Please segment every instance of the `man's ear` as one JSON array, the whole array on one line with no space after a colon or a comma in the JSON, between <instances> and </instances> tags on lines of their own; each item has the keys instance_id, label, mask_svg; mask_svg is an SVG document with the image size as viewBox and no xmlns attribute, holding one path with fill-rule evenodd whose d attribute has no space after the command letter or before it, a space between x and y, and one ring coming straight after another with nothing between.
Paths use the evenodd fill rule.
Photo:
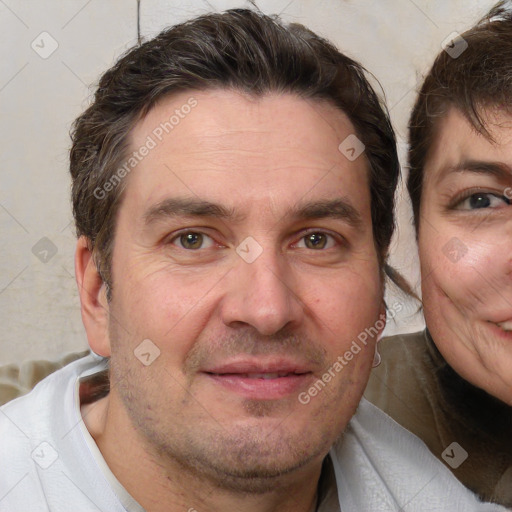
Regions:
<instances>
[{"instance_id":1,"label":"man's ear","mask_svg":"<svg viewBox=\"0 0 512 512\"><path fill-rule=\"evenodd\" d=\"M81 313L82 319L87 335L90 348L96 353L105 357L109 357L111 353L108 327L109 305L106 296L106 288L93 260L92 251L90 248L89 240L83 236L78 239L75 256L75 273L81 304Z\"/></svg>"}]
</instances>

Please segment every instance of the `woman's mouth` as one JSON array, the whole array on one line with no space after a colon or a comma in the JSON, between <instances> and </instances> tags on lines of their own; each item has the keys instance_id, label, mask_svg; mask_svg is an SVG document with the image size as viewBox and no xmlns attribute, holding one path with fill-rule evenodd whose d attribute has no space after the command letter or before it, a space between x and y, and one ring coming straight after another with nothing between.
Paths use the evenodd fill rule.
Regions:
<instances>
[{"instance_id":1,"label":"woman's mouth","mask_svg":"<svg viewBox=\"0 0 512 512\"><path fill-rule=\"evenodd\" d=\"M512 330L512 320L507 320L509 321L502 322L495 324L497 325L502 329L507 332L511 332Z\"/></svg>"}]
</instances>

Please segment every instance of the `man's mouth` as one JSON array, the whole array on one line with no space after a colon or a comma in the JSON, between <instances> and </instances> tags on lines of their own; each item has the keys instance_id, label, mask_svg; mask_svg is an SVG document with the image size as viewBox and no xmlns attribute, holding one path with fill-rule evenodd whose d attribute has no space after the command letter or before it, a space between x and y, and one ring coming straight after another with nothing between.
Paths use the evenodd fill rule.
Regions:
<instances>
[{"instance_id":1,"label":"man's mouth","mask_svg":"<svg viewBox=\"0 0 512 512\"><path fill-rule=\"evenodd\" d=\"M212 375L221 376L225 377L228 376L235 376L243 378L254 379L261 379L268 380L280 378L288 377L296 375L301 375L300 373L280 372L276 372L272 373L225 373L221 374L217 373L212 373Z\"/></svg>"},{"instance_id":2,"label":"man's mouth","mask_svg":"<svg viewBox=\"0 0 512 512\"><path fill-rule=\"evenodd\" d=\"M215 385L219 385L229 392L233 392L246 398L261 400L274 400L283 398L296 393L308 386L313 377L313 372L303 363L282 360L266 361L249 361L233 361L206 369L203 373L210 378Z\"/></svg>"}]
</instances>

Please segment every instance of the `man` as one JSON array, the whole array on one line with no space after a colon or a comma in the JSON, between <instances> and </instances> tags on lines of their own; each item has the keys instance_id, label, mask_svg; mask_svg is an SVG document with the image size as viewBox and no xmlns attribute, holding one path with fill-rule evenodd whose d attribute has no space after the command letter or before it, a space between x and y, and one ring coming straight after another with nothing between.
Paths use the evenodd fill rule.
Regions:
<instances>
[{"instance_id":1,"label":"man","mask_svg":"<svg viewBox=\"0 0 512 512\"><path fill-rule=\"evenodd\" d=\"M285 27L275 20L246 10L204 16L173 28L127 53L100 81L93 104L75 121L71 159L74 213L79 236L75 262L85 328L93 355L76 361L43 381L31 394L2 407L0 453L4 468L0 483L0 510L259 511L498 510L478 503L418 441L366 402L347 428L362 396L374 358L376 341L384 326L383 267L393 229L393 195L399 172L393 132L387 116L359 65L301 26Z\"/></svg>"}]
</instances>

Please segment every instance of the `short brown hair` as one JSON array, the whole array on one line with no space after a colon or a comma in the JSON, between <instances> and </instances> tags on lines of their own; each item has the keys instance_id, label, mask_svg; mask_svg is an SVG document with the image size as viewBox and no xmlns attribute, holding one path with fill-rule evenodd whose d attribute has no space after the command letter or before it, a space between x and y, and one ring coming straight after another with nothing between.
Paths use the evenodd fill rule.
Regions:
<instances>
[{"instance_id":1,"label":"short brown hair","mask_svg":"<svg viewBox=\"0 0 512 512\"><path fill-rule=\"evenodd\" d=\"M178 91L229 88L257 96L270 92L292 93L304 98L326 100L342 110L353 123L357 136L365 146L365 154L369 164L369 180L374 238L381 262L385 259L394 227L394 194L399 174L395 137L387 111L366 78L365 71L359 64L339 52L334 46L301 25L293 24L285 26L279 19L249 10L235 9L224 12L205 15L163 31L156 37L130 50L101 77L92 105L74 122L71 135L70 169L72 177L72 201L78 236L86 235L95 254L95 262L111 296L111 260L116 214L122 199L123 183L115 187L104 187L128 156L130 130L163 97ZM98 187L109 191L101 200L94 195Z\"/></svg>"},{"instance_id":2,"label":"short brown hair","mask_svg":"<svg viewBox=\"0 0 512 512\"><path fill-rule=\"evenodd\" d=\"M512 113L512 11L508 1L500 1L473 27L464 33L462 37L468 46L457 58L452 58L448 52L441 51L425 79L413 109L409 124L409 173L407 185L413 208L416 231L419 227L419 215L424 174L424 168L434 144L442 121L450 109L454 108L461 112L476 130L491 140L483 114L486 109L502 109L508 113Z\"/></svg>"}]
</instances>

